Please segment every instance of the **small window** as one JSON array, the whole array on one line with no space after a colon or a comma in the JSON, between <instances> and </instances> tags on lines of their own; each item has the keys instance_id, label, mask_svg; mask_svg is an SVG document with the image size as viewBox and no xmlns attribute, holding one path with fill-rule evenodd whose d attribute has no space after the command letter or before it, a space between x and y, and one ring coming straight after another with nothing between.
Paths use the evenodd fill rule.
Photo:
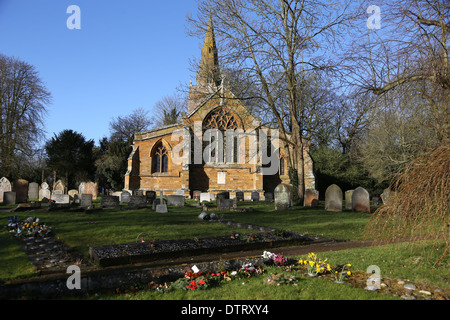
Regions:
<instances>
[{"instance_id":1,"label":"small window","mask_svg":"<svg viewBox=\"0 0 450 320\"><path fill-rule=\"evenodd\" d=\"M162 144L163 143L159 143L159 144L156 148L153 157L153 173L164 173L168 172L168 153L166 149Z\"/></svg>"},{"instance_id":2,"label":"small window","mask_svg":"<svg viewBox=\"0 0 450 320\"><path fill-rule=\"evenodd\" d=\"M279 173L280 177L281 175L285 175L285 161L284 157L280 157L279 164Z\"/></svg>"}]
</instances>

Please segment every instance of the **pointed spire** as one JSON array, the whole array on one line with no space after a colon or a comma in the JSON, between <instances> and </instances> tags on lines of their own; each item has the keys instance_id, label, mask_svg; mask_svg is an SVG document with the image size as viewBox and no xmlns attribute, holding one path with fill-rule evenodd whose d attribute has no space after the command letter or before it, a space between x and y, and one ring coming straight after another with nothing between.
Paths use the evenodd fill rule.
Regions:
<instances>
[{"instance_id":1,"label":"pointed spire","mask_svg":"<svg viewBox=\"0 0 450 320\"><path fill-rule=\"evenodd\" d=\"M211 16L210 15L209 19L203 47L201 57L200 66L199 70L197 74L197 85L203 86L207 85L212 86L219 86L220 84L219 66L218 59L218 53L215 40L214 29Z\"/></svg>"}]
</instances>

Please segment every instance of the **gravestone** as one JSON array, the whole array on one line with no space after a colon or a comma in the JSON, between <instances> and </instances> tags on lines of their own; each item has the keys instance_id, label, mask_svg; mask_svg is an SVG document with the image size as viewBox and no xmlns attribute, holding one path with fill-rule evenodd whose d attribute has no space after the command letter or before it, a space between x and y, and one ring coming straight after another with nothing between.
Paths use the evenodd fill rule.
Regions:
<instances>
[{"instance_id":1,"label":"gravestone","mask_svg":"<svg viewBox=\"0 0 450 320\"><path fill-rule=\"evenodd\" d=\"M237 208L237 199L231 199L221 198L217 198L217 206L218 210L229 210L233 208Z\"/></svg>"},{"instance_id":2,"label":"gravestone","mask_svg":"<svg viewBox=\"0 0 450 320\"><path fill-rule=\"evenodd\" d=\"M45 182L43 182L40 187L39 192L39 200L42 201L42 199L46 198L49 199L51 198L51 193L49 189L49 185Z\"/></svg>"},{"instance_id":3,"label":"gravestone","mask_svg":"<svg viewBox=\"0 0 450 320\"><path fill-rule=\"evenodd\" d=\"M156 192L154 191L146 191L146 198L148 203L152 204L153 202L156 198Z\"/></svg>"},{"instance_id":4,"label":"gravestone","mask_svg":"<svg viewBox=\"0 0 450 320\"><path fill-rule=\"evenodd\" d=\"M71 189L73 190L69 190L68 193L68 194L73 201L75 202L75 198L79 199L78 194L79 196L78 191L79 190Z\"/></svg>"},{"instance_id":5,"label":"gravestone","mask_svg":"<svg viewBox=\"0 0 450 320\"><path fill-rule=\"evenodd\" d=\"M85 189L85 182L81 182L79 185L78 189L78 193L81 195L86 193L84 191Z\"/></svg>"},{"instance_id":6,"label":"gravestone","mask_svg":"<svg viewBox=\"0 0 450 320\"><path fill-rule=\"evenodd\" d=\"M4 192L3 199L3 203L6 205L16 204L16 193L11 191L7 192Z\"/></svg>"},{"instance_id":7,"label":"gravestone","mask_svg":"<svg viewBox=\"0 0 450 320\"><path fill-rule=\"evenodd\" d=\"M156 206L160 204L166 204L167 206L167 200L163 198L161 203L161 199L159 198L157 198L153 201L152 206L152 210L156 210Z\"/></svg>"},{"instance_id":8,"label":"gravestone","mask_svg":"<svg viewBox=\"0 0 450 320\"><path fill-rule=\"evenodd\" d=\"M143 196L144 195L144 191L142 190L133 190L132 195L141 196Z\"/></svg>"},{"instance_id":9,"label":"gravestone","mask_svg":"<svg viewBox=\"0 0 450 320\"><path fill-rule=\"evenodd\" d=\"M92 206L92 194L81 194L80 205L81 208L86 208Z\"/></svg>"},{"instance_id":10,"label":"gravestone","mask_svg":"<svg viewBox=\"0 0 450 320\"><path fill-rule=\"evenodd\" d=\"M185 196L183 195L169 195L167 196L168 200L167 204L170 205L178 207L184 207L185 203Z\"/></svg>"},{"instance_id":11,"label":"gravestone","mask_svg":"<svg viewBox=\"0 0 450 320\"><path fill-rule=\"evenodd\" d=\"M52 200L54 200L56 204L59 204L66 205L70 204L70 196L67 194L53 194L52 196Z\"/></svg>"},{"instance_id":12,"label":"gravestone","mask_svg":"<svg viewBox=\"0 0 450 320\"><path fill-rule=\"evenodd\" d=\"M39 199L39 187L38 183L33 182L29 184L28 191L28 199Z\"/></svg>"},{"instance_id":13,"label":"gravestone","mask_svg":"<svg viewBox=\"0 0 450 320\"><path fill-rule=\"evenodd\" d=\"M115 196L102 196L101 201L101 206L104 208L113 208L117 209L120 208L120 202L119 197ZM93 194L92 197L94 197Z\"/></svg>"},{"instance_id":14,"label":"gravestone","mask_svg":"<svg viewBox=\"0 0 450 320\"><path fill-rule=\"evenodd\" d=\"M180 195L184 196L185 194L185 193L184 189L179 189L176 191L176 195Z\"/></svg>"},{"instance_id":15,"label":"gravestone","mask_svg":"<svg viewBox=\"0 0 450 320\"><path fill-rule=\"evenodd\" d=\"M244 201L244 192L236 192L236 200L239 201Z\"/></svg>"},{"instance_id":16,"label":"gravestone","mask_svg":"<svg viewBox=\"0 0 450 320\"><path fill-rule=\"evenodd\" d=\"M203 201L209 202L211 201L211 197L210 193L201 193L200 196L200 203L205 202Z\"/></svg>"},{"instance_id":17,"label":"gravestone","mask_svg":"<svg viewBox=\"0 0 450 320\"><path fill-rule=\"evenodd\" d=\"M372 205L374 206L378 206L379 202L379 197L374 196L372 199Z\"/></svg>"},{"instance_id":18,"label":"gravestone","mask_svg":"<svg viewBox=\"0 0 450 320\"><path fill-rule=\"evenodd\" d=\"M229 192L221 192L216 195L216 200L220 198L223 199L229 199L230 197Z\"/></svg>"},{"instance_id":19,"label":"gravestone","mask_svg":"<svg viewBox=\"0 0 450 320\"><path fill-rule=\"evenodd\" d=\"M5 177L4 177L0 179L0 202L3 202L4 196L4 192L11 192L12 190L11 184L9 180Z\"/></svg>"},{"instance_id":20,"label":"gravestone","mask_svg":"<svg viewBox=\"0 0 450 320\"><path fill-rule=\"evenodd\" d=\"M389 202L389 198L395 193L391 191L392 190L388 188L384 190L380 197L381 197L383 204L387 204Z\"/></svg>"},{"instance_id":21,"label":"gravestone","mask_svg":"<svg viewBox=\"0 0 450 320\"><path fill-rule=\"evenodd\" d=\"M92 194L93 201L94 200L96 200L98 196L98 183L90 182L85 182L84 185L84 193L88 194Z\"/></svg>"},{"instance_id":22,"label":"gravestone","mask_svg":"<svg viewBox=\"0 0 450 320\"><path fill-rule=\"evenodd\" d=\"M359 187L354 190L352 197L352 209L353 211L364 212L370 213L370 196L368 191L361 187Z\"/></svg>"},{"instance_id":23,"label":"gravestone","mask_svg":"<svg viewBox=\"0 0 450 320\"><path fill-rule=\"evenodd\" d=\"M135 209L144 208L147 206L147 200L146 196L138 196L135 195L131 196L130 200L128 203L128 207L135 208Z\"/></svg>"},{"instance_id":24,"label":"gravestone","mask_svg":"<svg viewBox=\"0 0 450 320\"><path fill-rule=\"evenodd\" d=\"M64 194L65 190L65 187L62 181L60 180L58 180L55 184L53 190L53 192L58 190L62 192L61 194Z\"/></svg>"},{"instance_id":25,"label":"gravestone","mask_svg":"<svg viewBox=\"0 0 450 320\"><path fill-rule=\"evenodd\" d=\"M252 192L251 195L251 200L254 202L259 202L260 198L260 196L259 192Z\"/></svg>"},{"instance_id":26,"label":"gravestone","mask_svg":"<svg viewBox=\"0 0 450 320\"><path fill-rule=\"evenodd\" d=\"M273 193L269 192L265 192L265 201L268 202L272 202L273 200Z\"/></svg>"},{"instance_id":27,"label":"gravestone","mask_svg":"<svg viewBox=\"0 0 450 320\"><path fill-rule=\"evenodd\" d=\"M340 187L335 184L329 186L326 190L325 195L325 210L328 211L341 212L342 210L343 193Z\"/></svg>"},{"instance_id":28,"label":"gravestone","mask_svg":"<svg viewBox=\"0 0 450 320\"><path fill-rule=\"evenodd\" d=\"M345 209L350 210L352 210L352 197L354 190L349 190L345 192Z\"/></svg>"},{"instance_id":29,"label":"gravestone","mask_svg":"<svg viewBox=\"0 0 450 320\"><path fill-rule=\"evenodd\" d=\"M13 187L12 189L16 194L16 202L19 203L27 202L28 198L28 186L29 184L27 180L22 179L18 179L13 183Z\"/></svg>"},{"instance_id":30,"label":"gravestone","mask_svg":"<svg viewBox=\"0 0 450 320\"><path fill-rule=\"evenodd\" d=\"M131 199L131 195L130 192L126 191L124 191L121 193L120 200L123 203L129 203Z\"/></svg>"},{"instance_id":31,"label":"gravestone","mask_svg":"<svg viewBox=\"0 0 450 320\"><path fill-rule=\"evenodd\" d=\"M168 211L167 204L164 203L163 194L162 190L159 197L160 203L161 204L157 204L155 209L157 213L167 213Z\"/></svg>"},{"instance_id":32,"label":"gravestone","mask_svg":"<svg viewBox=\"0 0 450 320\"><path fill-rule=\"evenodd\" d=\"M195 190L197 191L193 191L193 198L194 200L198 200L199 202L200 198L201 191Z\"/></svg>"},{"instance_id":33,"label":"gravestone","mask_svg":"<svg viewBox=\"0 0 450 320\"><path fill-rule=\"evenodd\" d=\"M304 206L311 207L316 207L318 206L319 196L319 191L314 189L307 189L305 191Z\"/></svg>"},{"instance_id":34,"label":"gravestone","mask_svg":"<svg viewBox=\"0 0 450 320\"><path fill-rule=\"evenodd\" d=\"M283 183L278 185L275 189L274 194L275 206L275 210L284 210L292 208L293 189L291 185L285 184Z\"/></svg>"}]
</instances>

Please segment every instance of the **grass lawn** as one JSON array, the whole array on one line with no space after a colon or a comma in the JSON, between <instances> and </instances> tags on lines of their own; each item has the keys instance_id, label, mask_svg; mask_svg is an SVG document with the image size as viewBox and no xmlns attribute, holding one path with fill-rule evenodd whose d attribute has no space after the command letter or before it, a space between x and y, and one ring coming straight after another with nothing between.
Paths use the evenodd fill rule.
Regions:
<instances>
[{"instance_id":1,"label":"grass lawn","mask_svg":"<svg viewBox=\"0 0 450 320\"><path fill-rule=\"evenodd\" d=\"M236 229L224 224L205 222L196 217L203 211L199 208L187 207L181 208L169 207L169 214L158 214L150 209L138 210L105 210L90 214L62 212L16 213L20 220L34 215L51 227L54 234L87 257L89 246L134 242L140 233L150 234L153 239L175 239L227 235L232 231L243 233L251 233L248 229ZM279 286L266 291L267 285L260 279L267 277L267 273L280 271L268 269L265 275L241 281L231 281L204 291L191 292L179 290L166 294L149 291L142 291L137 295L100 295L100 299L231 299L287 300L294 299L391 299L392 297L366 291L346 285L340 285L321 279L300 278L297 286ZM272 203L239 203L239 206L253 206L253 212L243 213L232 212L218 213L226 220L291 231L343 241L352 240L362 240L365 226L370 218L370 214L346 211L340 212L328 212L320 208L310 208L296 207L291 210L274 212ZM405 245L391 245L389 246L365 248L319 253L323 259L328 258L331 264L351 263L354 270L365 272L369 265L378 265L381 270L381 276L406 279L434 285L449 290L448 261L438 268L421 259L421 252L413 252ZM35 270L25 255L5 229L0 229L0 281L31 276ZM7 225L7 217L14 214L0 211L0 221Z\"/></svg>"}]
</instances>

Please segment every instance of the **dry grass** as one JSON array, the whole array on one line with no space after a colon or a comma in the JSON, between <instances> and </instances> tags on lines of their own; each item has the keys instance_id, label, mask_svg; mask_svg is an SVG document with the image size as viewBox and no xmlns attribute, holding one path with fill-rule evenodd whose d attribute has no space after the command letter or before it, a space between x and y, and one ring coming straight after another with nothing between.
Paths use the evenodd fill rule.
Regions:
<instances>
[{"instance_id":1,"label":"dry grass","mask_svg":"<svg viewBox=\"0 0 450 320\"><path fill-rule=\"evenodd\" d=\"M410 163L403 172L397 176L389 189L396 191L389 199L388 203L380 207L373 215L366 228L366 237L378 241L395 242L401 239L409 239L412 247L417 246L421 243L418 239L432 239L437 243L445 243L444 250L436 263L442 262L448 257L450 240L449 234L450 172L450 146L448 142L432 150Z\"/></svg>"}]
</instances>

